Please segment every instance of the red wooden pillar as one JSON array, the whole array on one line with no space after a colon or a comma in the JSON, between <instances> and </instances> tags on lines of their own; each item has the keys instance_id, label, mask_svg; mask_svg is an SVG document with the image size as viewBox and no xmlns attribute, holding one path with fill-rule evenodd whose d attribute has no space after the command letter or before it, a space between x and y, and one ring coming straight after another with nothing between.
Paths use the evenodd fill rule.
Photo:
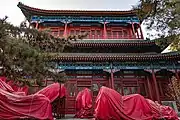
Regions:
<instances>
[{"instance_id":1,"label":"red wooden pillar","mask_svg":"<svg viewBox=\"0 0 180 120\"><path fill-rule=\"evenodd\" d=\"M67 36L67 24L69 23L65 22L64 33L63 37L64 36Z\"/></svg>"},{"instance_id":2,"label":"red wooden pillar","mask_svg":"<svg viewBox=\"0 0 180 120\"><path fill-rule=\"evenodd\" d=\"M109 86L107 87L111 88L112 86L111 80L111 76L109 76Z\"/></svg>"},{"instance_id":3,"label":"red wooden pillar","mask_svg":"<svg viewBox=\"0 0 180 120\"><path fill-rule=\"evenodd\" d=\"M37 20L35 28L38 29L39 24Z\"/></svg>"},{"instance_id":4,"label":"red wooden pillar","mask_svg":"<svg viewBox=\"0 0 180 120\"><path fill-rule=\"evenodd\" d=\"M141 39L145 39L144 38L142 30L140 23L139 22L139 26L141 35Z\"/></svg>"},{"instance_id":5,"label":"red wooden pillar","mask_svg":"<svg viewBox=\"0 0 180 120\"><path fill-rule=\"evenodd\" d=\"M107 33L106 26L106 22L104 22L104 26L103 33L103 38L106 39Z\"/></svg>"},{"instance_id":6,"label":"red wooden pillar","mask_svg":"<svg viewBox=\"0 0 180 120\"><path fill-rule=\"evenodd\" d=\"M133 33L132 38L136 38L135 33L134 23L131 23L132 27L132 29Z\"/></svg>"},{"instance_id":7,"label":"red wooden pillar","mask_svg":"<svg viewBox=\"0 0 180 120\"><path fill-rule=\"evenodd\" d=\"M58 37L60 37L60 29L58 27Z\"/></svg>"},{"instance_id":8,"label":"red wooden pillar","mask_svg":"<svg viewBox=\"0 0 180 120\"><path fill-rule=\"evenodd\" d=\"M156 96L156 101L157 99L158 103L161 103L159 93L157 82L154 70L152 70L152 76L154 84Z\"/></svg>"},{"instance_id":9,"label":"red wooden pillar","mask_svg":"<svg viewBox=\"0 0 180 120\"><path fill-rule=\"evenodd\" d=\"M111 86L113 90L114 88L114 76L112 68L111 70Z\"/></svg>"},{"instance_id":10,"label":"red wooden pillar","mask_svg":"<svg viewBox=\"0 0 180 120\"><path fill-rule=\"evenodd\" d=\"M149 94L150 99L153 100L152 92L152 88L150 82L149 76L147 76L147 82Z\"/></svg>"}]
</instances>

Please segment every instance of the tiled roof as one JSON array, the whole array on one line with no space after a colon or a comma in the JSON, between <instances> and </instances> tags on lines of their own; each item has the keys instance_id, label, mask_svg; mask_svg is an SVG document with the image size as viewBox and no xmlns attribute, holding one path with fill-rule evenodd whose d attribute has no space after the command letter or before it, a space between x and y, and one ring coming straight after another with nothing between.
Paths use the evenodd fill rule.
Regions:
<instances>
[{"instance_id":1,"label":"tiled roof","mask_svg":"<svg viewBox=\"0 0 180 120\"><path fill-rule=\"evenodd\" d=\"M25 5L20 2L19 1L18 6L23 12L24 9L27 13L27 11L29 12L33 12L35 14L42 14L47 15L47 14L51 15L60 14L73 14L88 15L86 14L91 15L98 15L102 16L105 15L109 16L116 15L114 16L119 15L123 15L130 14L135 15L136 11L132 10L126 11L108 11L98 10L100 11L96 10L48 10L36 8Z\"/></svg>"},{"instance_id":2,"label":"tiled roof","mask_svg":"<svg viewBox=\"0 0 180 120\"><path fill-rule=\"evenodd\" d=\"M174 52L172 53L163 53L165 54L157 53L54 53L50 54L47 56L48 60L52 60L69 61L146 61L163 60L180 60L180 53L178 52Z\"/></svg>"},{"instance_id":3,"label":"tiled roof","mask_svg":"<svg viewBox=\"0 0 180 120\"><path fill-rule=\"evenodd\" d=\"M155 40L134 40L130 39L126 40L112 40L114 39L110 40L111 39L103 40L94 40L90 39L92 40L84 39L86 40L78 40L74 42L73 41L74 46L81 47L89 47L98 46L96 47L101 46L101 47L104 46L157 46L155 42Z\"/></svg>"}]
</instances>

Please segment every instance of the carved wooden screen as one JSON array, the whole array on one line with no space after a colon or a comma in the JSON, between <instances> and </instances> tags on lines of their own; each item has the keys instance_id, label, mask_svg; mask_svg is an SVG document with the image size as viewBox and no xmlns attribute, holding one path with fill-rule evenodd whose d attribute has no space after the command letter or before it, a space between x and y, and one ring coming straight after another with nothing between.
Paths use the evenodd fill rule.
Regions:
<instances>
[{"instance_id":1,"label":"carved wooden screen","mask_svg":"<svg viewBox=\"0 0 180 120\"><path fill-rule=\"evenodd\" d=\"M139 76L135 74L135 71L125 71L123 72L119 72L115 73L114 80L114 86L115 90L119 92L119 93L123 95L136 94L140 94L144 96L144 97L148 97L147 81L145 78L145 75L143 75Z\"/></svg>"}]
</instances>

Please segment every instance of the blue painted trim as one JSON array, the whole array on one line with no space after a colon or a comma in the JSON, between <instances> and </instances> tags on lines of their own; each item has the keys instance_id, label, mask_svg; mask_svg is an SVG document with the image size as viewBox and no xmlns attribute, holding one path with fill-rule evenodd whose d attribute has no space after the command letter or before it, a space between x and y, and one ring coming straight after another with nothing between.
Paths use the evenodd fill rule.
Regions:
<instances>
[{"instance_id":1,"label":"blue painted trim","mask_svg":"<svg viewBox=\"0 0 180 120\"><path fill-rule=\"evenodd\" d=\"M66 22L64 21L73 22L105 22L103 21L110 22L133 22L138 23L140 22L138 18L136 17L79 17L67 16L69 17L63 16L32 16L31 18L31 22L35 21L46 22Z\"/></svg>"},{"instance_id":2,"label":"blue painted trim","mask_svg":"<svg viewBox=\"0 0 180 120\"><path fill-rule=\"evenodd\" d=\"M180 69L180 64L179 64L175 66L174 66L171 64L163 63L165 64L142 64L136 65L132 63L133 64L113 64L113 69L117 70L124 69L129 69L127 70L131 69L134 70L138 69L136 70L141 69ZM68 63L70 64L65 63L67 64L60 64L58 65L58 69L75 70L95 70L106 69L110 69L110 65L111 67L110 63L108 64L82 64L83 65L78 64L74 64Z\"/></svg>"}]
</instances>

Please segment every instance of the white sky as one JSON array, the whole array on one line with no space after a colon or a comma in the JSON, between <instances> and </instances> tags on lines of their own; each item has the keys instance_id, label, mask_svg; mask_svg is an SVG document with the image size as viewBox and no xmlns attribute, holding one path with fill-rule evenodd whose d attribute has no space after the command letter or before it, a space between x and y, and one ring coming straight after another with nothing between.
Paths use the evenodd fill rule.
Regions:
<instances>
[{"instance_id":1,"label":"white sky","mask_svg":"<svg viewBox=\"0 0 180 120\"><path fill-rule=\"evenodd\" d=\"M139 0L1 0L0 7L0 17L3 18L6 14L9 18L8 17L8 21L15 25L19 25L21 21L25 20L24 16L21 11L17 6L18 2L21 2L26 5L33 7L44 9L68 9L72 10L77 9L89 10L87 9L96 10L128 10L132 8L132 6L137 4ZM142 26L144 35L146 38L146 31L144 26Z\"/></svg>"}]
</instances>

